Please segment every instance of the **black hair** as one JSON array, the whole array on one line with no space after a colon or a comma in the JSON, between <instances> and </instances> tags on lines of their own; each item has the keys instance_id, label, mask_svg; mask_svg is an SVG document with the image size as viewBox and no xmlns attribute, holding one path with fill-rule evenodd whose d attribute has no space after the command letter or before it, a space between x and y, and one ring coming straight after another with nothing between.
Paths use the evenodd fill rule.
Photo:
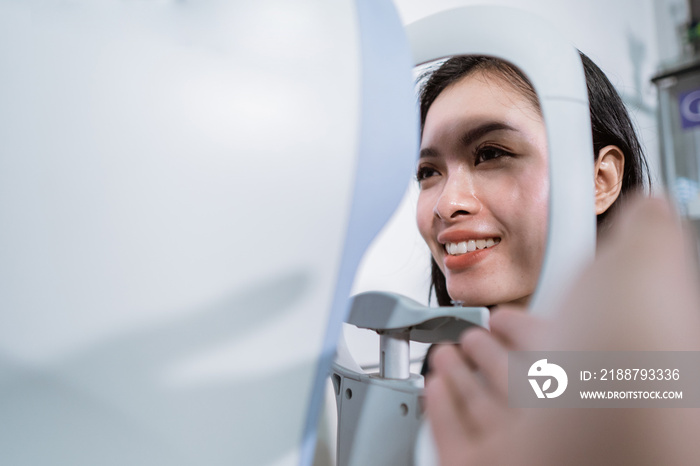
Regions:
<instances>
[{"instance_id":1,"label":"black hair","mask_svg":"<svg viewBox=\"0 0 700 466\"><path fill-rule=\"evenodd\" d=\"M601 69L585 54L579 52L583 65L587 87L593 139L593 156L596 160L600 150L609 145L616 145L624 155L624 166L621 190L619 196L607 211L597 216L598 233L607 229L619 208L631 194L651 186L651 180L646 159L625 106L615 89ZM419 79L424 82L419 94L421 133L424 126L428 110L439 94L452 84L464 77L476 72L493 74L502 78L525 96L540 111L539 101L531 83L521 71L507 62L497 58L485 56L456 56L447 60L436 69L425 72ZM431 291L434 289L439 306L450 306L451 299L447 291L445 276L439 268L435 260L431 258Z\"/></svg>"}]
</instances>

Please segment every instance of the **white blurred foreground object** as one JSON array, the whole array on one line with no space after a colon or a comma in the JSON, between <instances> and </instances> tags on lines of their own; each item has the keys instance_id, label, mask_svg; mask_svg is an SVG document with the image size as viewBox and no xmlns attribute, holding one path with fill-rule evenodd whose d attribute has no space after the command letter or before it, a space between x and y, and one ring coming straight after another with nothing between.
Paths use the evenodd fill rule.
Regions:
<instances>
[{"instance_id":1,"label":"white blurred foreground object","mask_svg":"<svg viewBox=\"0 0 700 466\"><path fill-rule=\"evenodd\" d=\"M126 2L20 2L0 0L0 441L0 463L16 465L59 464L84 465L225 465L310 464L322 388L345 314L353 273L364 249L398 204L413 166L417 140L409 48L390 1Z\"/></svg>"},{"instance_id":2,"label":"white blurred foreground object","mask_svg":"<svg viewBox=\"0 0 700 466\"><path fill-rule=\"evenodd\" d=\"M587 92L583 68L578 52L555 32L551 25L528 13L505 8L480 6L456 8L433 15L409 25L407 30L416 65L452 55L489 55L508 61L520 69L530 80L538 96L547 131L550 186L547 248L538 285L530 308L541 313L550 312L594 253L596 232L593 179L593 153ZM365 374L345 351L341 343L333 374L338 404L338 466L358 466L372 463L399 466L419 461L421 465L436 464L428 428L422 428L419 443L417 439L421 417L420 406L423 378L415 373L405 377L390 377L385 373ZM414 308L414 321L398 329L405 334L410 326L429 318L445 312L447 308ZM378 314L398 307L377 298L372 304ZM385 338L388 330L396 331L395 327L363 324L359 326L373 328ZM482 325L487 322L488 314L471 322ZM393 361L402 351L400 347L389 359ZM353 311L350 323L358 323Z\"/></svg>"}]
</instances>

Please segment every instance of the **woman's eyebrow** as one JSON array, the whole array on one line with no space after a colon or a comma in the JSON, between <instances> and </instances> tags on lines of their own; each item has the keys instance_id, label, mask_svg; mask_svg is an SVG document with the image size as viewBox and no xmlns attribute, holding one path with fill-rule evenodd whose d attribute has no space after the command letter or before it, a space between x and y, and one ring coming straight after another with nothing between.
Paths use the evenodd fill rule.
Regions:
<instances>
[{"instance_id":1,"label":"woman's eyebrow","mask_svg":"<svg viewBox=\"0 0 700 466\"><path fill-rule=\"evenodd\" d=\"M472 144L480 138L491 132L504 130L509 131L517 131L519 130L505 123L497 121L492 121L490 122L486 122L476 127L471 129L462 135L459 140L463 146L468 146ZM440 155L438 150L428 147L420 150L419 158L437 157Z\"/></svg>"},{"instance_id":2,"label":"woman's eyebrow","mask_svg":"<svg viewBox=\"0 0 700 466\"><path fill-rule=\"evenodd\" d=\"M439 157L439 153L437 150L430 148L423 148L425 149L421 149L419 155L419 159L433 157Z\"/></svg>"},{"instance_id":3,"label":"woman's eyebrow","mask_svg":"<svg viewBox=\"0 0 700 466\"><path fill-rule=\"evenodd\" d=\"M460 141L464 146L468 146L472 144L478 139L491 132L503 130L512 131L518 131L517 129L503 122L487 122L469 130L460 137Z\"/></svg>"}]
</instances>

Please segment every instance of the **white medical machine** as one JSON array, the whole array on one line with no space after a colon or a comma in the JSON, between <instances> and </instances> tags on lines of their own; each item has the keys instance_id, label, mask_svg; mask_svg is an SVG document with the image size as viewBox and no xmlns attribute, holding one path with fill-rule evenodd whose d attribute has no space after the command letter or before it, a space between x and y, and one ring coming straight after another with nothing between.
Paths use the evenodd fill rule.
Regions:
<instances>
[{"instance_id":1,"label":"white medical machine","mask_svg":"<svg viewBox=\"0 0 700 466\"><path fill-rule=\"evenodd\" d=\"M452 55L486 55L498 57L515 65L529 77L539 98L547 130L549 157L550 191L548 242L538 287L530 307L532 312L547 313L555 305L587 260L593 257L595 245L595 219L592 171L593 153L587 92L583 67L577 51L552 29L551 25L522 11L493 7L473 7L469 6L440 12L409 25L407 31L416 65ZM382 293L369 293L356 296L347 323L374 330L380 335L379 373L367 374L356 364L341 342L332 375L338 410L337 466L435 464L429 453L415 451L418 444L429 450L430 443L417 442L422 418L422 399L423 377L409 372L409 340L425 342L456 341L461 330L471 325L488 326L488 310L484 308L426 308L399 296Z\"/></svg>"},{"instance_id":2,"label":"white medical machine","mask_svg":"<svg viewBox=\"0 0 700 466\"><path fill-rule=\"evenodd\" d=\"M398 205L413 169L417 138L409 46L392 2L339 0L176 1L92 0L0 0L0 465L298 465L312 462L317 411L345 312L355 269L367 245Z\"/></svg>"},{"instance_id":3,"label":"white medical machine","mask_svg":"<svg viewBox=\"0 0 700 466\"><path fill-rule=\"evenodd\" d=\"M418 135L411 65L457 53L488 53L510 60L529 75L540 97L548 129L551 160L550 241L535 308L546 308L593 247L594 222L581 220L592 208L590 134L580 133L588 121L585 87L575 51L526 16L487 9L459 9L424 19L404 30L390 0L145 1L123 0L0 0L0 463L11 465L308 465L312 462L317 416L341 326L348 314L350 285L362 253L398 204L414 166ZM348 447L347 464L357 464L378 448L357 438ZM412 437L380 437L412 447ZM392 376L398 366L391 355L385 376ZM405 346L403 336L387 342L387 348ZM410 314L412 304L402 301L402 319ZM364 429L367 410L355 411ZM387 387L404 383L384 376ZM411 329L408 337L427 333Z\"/></svg>"}]
</instances>

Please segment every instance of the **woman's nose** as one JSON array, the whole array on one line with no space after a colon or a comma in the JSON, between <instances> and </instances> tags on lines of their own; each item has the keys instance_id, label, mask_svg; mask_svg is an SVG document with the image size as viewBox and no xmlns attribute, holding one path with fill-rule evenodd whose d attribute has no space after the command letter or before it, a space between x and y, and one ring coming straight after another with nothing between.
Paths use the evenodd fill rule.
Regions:
<instances>
[{"instance_id":1,"label":"woman's nose","mask_svg":"<svg viewBox=\"0 0 700 466\"><path fill-rule=\"evenodd\" d=\"M434 208L434 212L437 217L443 220L448 220L455 219L464 215L476 215L481 209L482 205L477 195L474 183L468 176L451 176L446 181Z\"/></svg>"}]
</instances>

